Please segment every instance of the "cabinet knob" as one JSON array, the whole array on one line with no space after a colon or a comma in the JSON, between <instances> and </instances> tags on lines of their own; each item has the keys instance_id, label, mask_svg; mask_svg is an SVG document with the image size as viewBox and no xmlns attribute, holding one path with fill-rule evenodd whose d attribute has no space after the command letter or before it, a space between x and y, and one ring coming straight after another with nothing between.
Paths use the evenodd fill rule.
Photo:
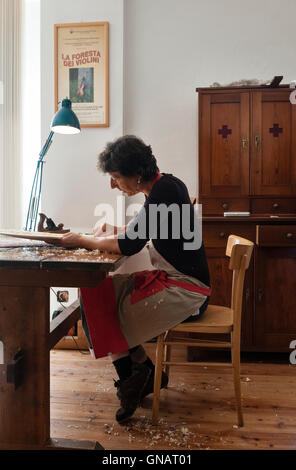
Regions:
<instances>
[{"instance_id":1,"label":"cabinet knob","mask_svg":"<svg viewBox=\"0 0 296 470\"><path fill-rule=\"evenodd\" d=\"M245 300L248 302L250 298L250 288L246 288L245 295Z\"/></svg>"},{"instance_id":2,"label":"cabinet knob","mask_svg":"<svg viewBox=\"0 0 296 470\"><path fill-rule=\"evenodd\" d=\"M261 301L262 301L264 293L264 292L263 288L259 288L258 291L258 300Z\"/></svg>"},{"instance_id":3,"label":"cabinet knob","mask_svg":"<svg viewBox=\"0 0 296 470\"><path fill-rule=\"evenodd\" d=\"M223 209L227 210L229 207L228 203L223 203L222 206Z\"/></svg>"},{"instance_id":4,"label":"cabinet knob","mask_svg":"<svg viewBox=\"0 0 296 470\"><path fill-rule=\"evenodd\" d=\"M245 148L246 148L248 144L248 140L247 137L244 136L242 139L242 147Z\"/></svg>"},{"instance_id":5,"label":"cabinet knob","mask_svg":"<svg viewBox=\"0 0 296 470\"><path fill-rule=\"evenodd\" d=\"M226 237L226 233L224 232L220 232L219 235L220 238L225 238Z\"/></svg>"},{"instance_id":6,"label":"cabinet knob","mask_svg":"<svg viewBox=\"0 0 296 470\"><path fill-rule=\"evenodd\" d=\"M259 147L260 140L259 136L255 136L255 146L257 150Z\"/></svg>"},{"instance_id":7,"label":"cabinet knob","mask_svg":"<svg viewBox=\"0 0 296 470\"><path fill-rule=\"evenodd\" d=\"M293 233L290 233L290 232L286 234L286 238L290 239L293 238Z\"/></svg>"},{"instance_id":8,"label":"cabinet knob","mask_svg":"<svg viewBox=\"0 0 296 470\"><path fill-rule=\"evenodd\" d=\"M274 203L272 207L274 208L272 209L276 209L279 208L279 204L278 203Z\"/></svg>"}]
</instances>

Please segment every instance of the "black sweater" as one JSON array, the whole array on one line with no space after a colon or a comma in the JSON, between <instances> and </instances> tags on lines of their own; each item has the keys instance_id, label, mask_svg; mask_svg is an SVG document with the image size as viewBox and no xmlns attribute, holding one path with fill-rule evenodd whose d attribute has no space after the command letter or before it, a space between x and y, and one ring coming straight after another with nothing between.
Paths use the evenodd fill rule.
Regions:
<instances>
[{"instance_id":1,"label":"black sweater","mask_svg":"<svg viewBox=\"0 0 296 470\"><path fill-rule=\"evenodd\" d=\"M187 188L181 180L170 174L162 173L162 177L156 181L142 208L139 213L129 224L125 233L118 236L119 247L123 255L129 256L138 253L145 245L150 238L154 246L164 259L179 271L183 273L196 278L210 287L209 273L205 251L201 236L201 221L199 225L195 209L191 203Z\"/></svg>"}]
</instances>

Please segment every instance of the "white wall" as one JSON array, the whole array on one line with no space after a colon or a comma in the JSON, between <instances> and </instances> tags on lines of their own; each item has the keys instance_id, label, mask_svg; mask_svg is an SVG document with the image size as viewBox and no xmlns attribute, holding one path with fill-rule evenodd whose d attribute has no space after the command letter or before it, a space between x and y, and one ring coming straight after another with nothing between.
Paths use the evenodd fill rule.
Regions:
<instances>
[{"instance_id":1,"label":"white wall","mask_svg":"<svg viewBox=\"0 0 296 470\"><path fill-rule=\"evenodd\" d=\"M197 176L197 100L196 86L210 86L214 82L226 83L244 78L268 79L282 74L286 83L296 78L294 34L294 26L296 15L296 2L292 0L260 0L102 0L41 0L41 46L42 140L46 139L54 110L53 41L53 27L54 23L92 21L110 21L110 127L105 129L83 129L81 134L76 136L56 136L46 159L42 204L42 210L58 223L62 221L73 230L88 230L97 221L92 212L100 201L114 203L118 192L109 190L109 179L96 171L96 155L108 141L124 133L132 133L141 137L152 146L161 170L172 173L184 180L188 187L190 195L196 194ZM130 198L130 202L143 201L142 197Z\"/></svg>"},{"instance_id":2,"label":"white wall","mask_svg":"<svg viewBox=\"0 0 296 470\"><path fill-rule=\"evenodd\" d=\"M125 23L125 43L124 132L138 135L151 144L160 165L161 170L173 173L185 181L192 196L196 192L196 176L197 98L196 87L208 86L215 82L226 83L245 78L269 79L276 75L284 75L283 83L296 78L295 43L295 34L296 2L292 0L272 0L268 1L248 0L126 0Z\"/></svg>"},{"instance_id":3,"label":"white wall","mask_svg":"<svg viewBox=\"0 0 296 470\"><path fill-rule=\"evenodd\" d=\"M65 226L78 231L86 231L93 227L97 219L94 215L95 206L103 201L115 204L116 193L109 190L109 179L96 170L97 155L104 147L107 142L121 135L123 130L123 0L85 0L81 2L76 0L41 0L41 126L42 142L48 137L50 123L54 112L54 24L60 23L109 21L110 47L110 80L109 84L110 94L110 128L83 128L80 134L72 136L54 135L53 142L46 159L42 199L42 211L57 223L63 222Z\"/></svg>"}]
</instances>

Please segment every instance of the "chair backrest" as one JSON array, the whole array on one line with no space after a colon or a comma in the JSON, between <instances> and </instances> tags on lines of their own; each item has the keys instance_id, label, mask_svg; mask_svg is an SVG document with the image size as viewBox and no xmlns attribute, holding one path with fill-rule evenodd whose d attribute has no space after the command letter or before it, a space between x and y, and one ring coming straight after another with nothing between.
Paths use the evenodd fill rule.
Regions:
<instances>
[{"instance_id":1,"label":"chair backrest","mask_svg":"<svg viewBox=\"0 0 296 470\"><path fill-rule=\"evenodd\" d=\"M230 257L229 268L233 271L232 288L231 307L234 312L234 334L238 336L238 340L240 339L241 321L242 302L245 273L249 266L254 246L254 242L235 235L229 235L226 250L226 255Z\"/></svg>"}]
</instances>

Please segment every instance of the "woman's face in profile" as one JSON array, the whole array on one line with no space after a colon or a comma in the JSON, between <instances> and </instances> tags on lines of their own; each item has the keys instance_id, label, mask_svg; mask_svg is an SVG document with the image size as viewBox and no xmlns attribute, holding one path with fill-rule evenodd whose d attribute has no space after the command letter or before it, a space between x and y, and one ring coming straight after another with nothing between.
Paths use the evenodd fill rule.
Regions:
<instances>
[{"instance_id":1,"label":"woman's face in profile","mask_svg":"<svg viewBox=\"0 0 296 470\"><path fill-rule=\"evenodd\" d=\"M117 188L128 196L132 196L138 193L139 192L138 187L138 177L130 177L124 176L118 172L111 172L109 173L111 178L110 183L112 189L113 189Z\"/></svg>"}]
</instances>

